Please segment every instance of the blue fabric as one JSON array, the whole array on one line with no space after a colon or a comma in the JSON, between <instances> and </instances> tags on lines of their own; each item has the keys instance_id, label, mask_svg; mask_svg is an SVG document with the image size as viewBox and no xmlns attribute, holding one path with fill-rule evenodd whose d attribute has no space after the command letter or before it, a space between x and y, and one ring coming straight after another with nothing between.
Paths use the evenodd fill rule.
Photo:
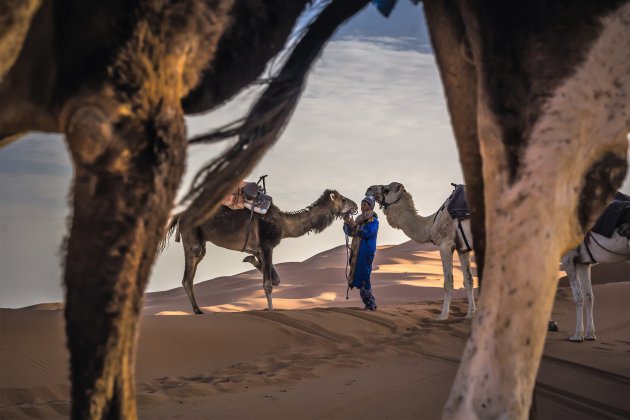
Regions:
<instances>
[{"instance_id":1,"label":"blue fabric","mask_svg":"<svg viewBox=\"0 0 630 420\"><path fill-rule=\"evenodd\" d=\"M344 224L343 228L345 233L350 236L359 236L361 241L356 261L354 276L352 286L360 289L365 281L369 286L372 268L376 247L377 236L379 224L377 215L375 213L372 218L366 223L358 227L355 235L352 228L348 224Z\"/></svg>"},{"instance_id":2,"label":"blue fabric","mask_svg":"<svg viewBox=\"0 0 630 420\"><path fill-rule=\"evenodd\" d=\"M360 292L360 296L364 304L367 309L375 310L377 308L374 296L372 294L370 281L367 282L363 282L359 290Z\"/></svg>"},{"instance_id":3,"label":"blue fabric","mask_svg":"<svg viewBox=\"0 0 630 420\"><path fill-rule=\"evenodd\" d=\"M372 0L372 3L376 6L380 13L386 17L390 17L389 16L397 1L398 0Z\"/></svg>"}]
</instances>

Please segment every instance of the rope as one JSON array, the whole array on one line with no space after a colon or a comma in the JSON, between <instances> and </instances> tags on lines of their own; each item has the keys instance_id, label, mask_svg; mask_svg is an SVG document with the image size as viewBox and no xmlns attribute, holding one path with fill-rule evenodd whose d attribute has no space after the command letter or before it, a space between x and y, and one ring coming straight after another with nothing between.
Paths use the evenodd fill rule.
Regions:
<instances>
[{"instance_id":1,"label":"rope","mask_svg":"<svg viewBox=\"0 0 630 420\"><path fill-rule=\"evenodd\" d=\"M630 256L630 253L619 253L611 250L601 245L591 233L590 230L587 234L587 236L591 239L602 249L611 254L618 256L626 257ZM590 255L590 250L589 253Z\"/></svg>"},{"instance_id":2,"label":"rope","mask_svg":"<svg viewBox=\"0 0 630 420\"><path fill-rule=\"evenodd\" d=\"M348 285L346 293L346 300L350 299L349 298L350 283L348 282L350 281L349 276L349 264L350 252L349 237L346 233L345 235L346 247L346 262L345 275Z\"/></svg>"}]
</instances>

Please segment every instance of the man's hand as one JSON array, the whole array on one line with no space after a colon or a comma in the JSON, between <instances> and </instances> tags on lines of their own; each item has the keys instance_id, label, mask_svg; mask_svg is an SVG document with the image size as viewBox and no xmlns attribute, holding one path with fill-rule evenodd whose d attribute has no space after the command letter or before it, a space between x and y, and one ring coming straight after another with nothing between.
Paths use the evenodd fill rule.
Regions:
<instances>
[{"instance_id":1,"label":"man's hand","mask_svg":"<svg viewBox=\"0 0 630 420\"><path fill-rule=\"evenodd\" d=\"M357 225L356 224L352 218L349 214L345 214L343 218L344 222L348 224L353 227L353 226Z\"/></svg>"}]
</instances>

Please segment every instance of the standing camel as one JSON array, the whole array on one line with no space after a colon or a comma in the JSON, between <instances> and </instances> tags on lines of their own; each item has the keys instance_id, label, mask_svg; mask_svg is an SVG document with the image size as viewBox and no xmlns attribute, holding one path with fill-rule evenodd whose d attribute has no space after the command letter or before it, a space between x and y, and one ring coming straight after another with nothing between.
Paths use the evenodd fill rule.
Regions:
<instances>
[{"instance_id":1,"label":"standing camel","mask_svg":"<svg viewBox=\"0 0 630 420\"><path fill-rule=\"evenodd\" d=\"M66 327L71 363L73 418L136 418L133 366L138 317L148 276L183 170L187 142L183 114L209 111L233 96L260 75L269 59L280 51L307 1L245 0L163 2L155 0L5 0L0 11L0 145L17 139L21 133L34 130L65 133L75 168L72 225L67 245L64 279L66 287ZM630 83L630 0L612 0L500 2L488 0L423 0L424 11L447 102L467 189L478 269L485 288L443 416L448 419L526 418L545 339L545 331L554 298L558 260L578 243L625 177L627 165ZM208 220L221 201L278 139L297 104L309 70L335 29L368 4L368 0L331 0L304 31L280 69L241 123L196 141L214 141L222 137L239 137L225 152L201 173L189 197L195 224Z\"/></svg>"},{"instance_id":2,"label":"standing camel","mask_svg":"<svg viewBox=\"0 0 630 420\"><path fill-rule=\"evenodd\" d=\"M596 340L593 316L593 308L594 298L591 281L591 267L596 264L617 263L630 260L630 223L624 223L617 228L610 238L591 231L588 232L585 238L578 247L567 253L562 259L562 269L566 272L572 291L576 307L576 325L575 334L569 337L570 341ZM583 316L584 307L586 311L586 329L584 329Z\"/></svg>"},{"instance_id":3,"label":"standing camel","mask_svg":"<svg viewBox=\"0 0 630 420\"><path fill-rule=\"evenodd\" d=\"M453 285L453 253L456 249L464 276L464 283L467 293L469 306L466 318L471 320L475 311L473 280L470 264L470 249L458 234L458 221L452 218L447 209L449 198L437 212L425 217L418 214L411 195L401 183L393 182L388 185L374 185L368 188L365 195L373 195L382 208L388 222L393 228L400 229L410 238L418 243L433 243L439 247L444 276L444 286L445 296L442 311L437 319L444 320L448 318ZM461 223L468 242L472 246L472 235L470 229L470 221L466 219Z\"/></svg>"},{"instance_id":4,"label":"standing camel","mask_svg":"<svg viewBox=\"0 0 630 420\"><path fill-rule=\"evenodd\" d=\"M312 231L319 233L331 225L334 220L357 210L356 203L333 190L326 190L314 203L304 209L293 212L281 212L273 203L264 216L255 213L249 228L250 209L232 210L222 205L211 218L199 225L193 223L181 224L187 228L177 230L181 220L187 217L186 211L173 216L162 244L162 248L176 229L176 242L180 241L181 236L185 257L185 267L182 283L196 315L203 313L196 302L193 287L193 281L197 266L206 255L206 242L211 242L217 246L236 251L242 251L252 254L243 261L252 263L263 275L263 287L267 300L269 310L273 310L272 297L273 286L280 285L280 279L273 265L273 251L280 243L282 239L300 237ZM244 247L248 229L252 230Z\"/></svg>"}]
</instances>

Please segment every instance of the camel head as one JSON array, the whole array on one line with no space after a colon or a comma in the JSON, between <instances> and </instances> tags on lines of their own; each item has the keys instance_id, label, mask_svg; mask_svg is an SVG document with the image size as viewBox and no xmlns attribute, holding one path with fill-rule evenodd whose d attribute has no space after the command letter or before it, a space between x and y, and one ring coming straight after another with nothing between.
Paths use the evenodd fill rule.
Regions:
<instances>
[{"instance_id":1,"label":"camel head","mask_svg":"<svg viewBox=\"0 0 630 420\"><path fill-rule=\"evenodd\" d=\"M397 201L405 191L404 185L398 182L393 182L387 185L373 185L368 188L365 194L374 196L376 201L381 205L381 207L389 205Z\"/></svg>"},{"instance_id":2,"label":"camel head","mask_svg":"<svg viewBox=\"0 0 630 420\"><path fill-rule=\"evenodd\" d=\"M342 195L335 190L326 190L323 195L323 200L326 207L330 209L333 214L338 217L341 217L347 214L356 214L358 211L358 207L356 203L350 199Z\"/></svg>"}]
</instances>

